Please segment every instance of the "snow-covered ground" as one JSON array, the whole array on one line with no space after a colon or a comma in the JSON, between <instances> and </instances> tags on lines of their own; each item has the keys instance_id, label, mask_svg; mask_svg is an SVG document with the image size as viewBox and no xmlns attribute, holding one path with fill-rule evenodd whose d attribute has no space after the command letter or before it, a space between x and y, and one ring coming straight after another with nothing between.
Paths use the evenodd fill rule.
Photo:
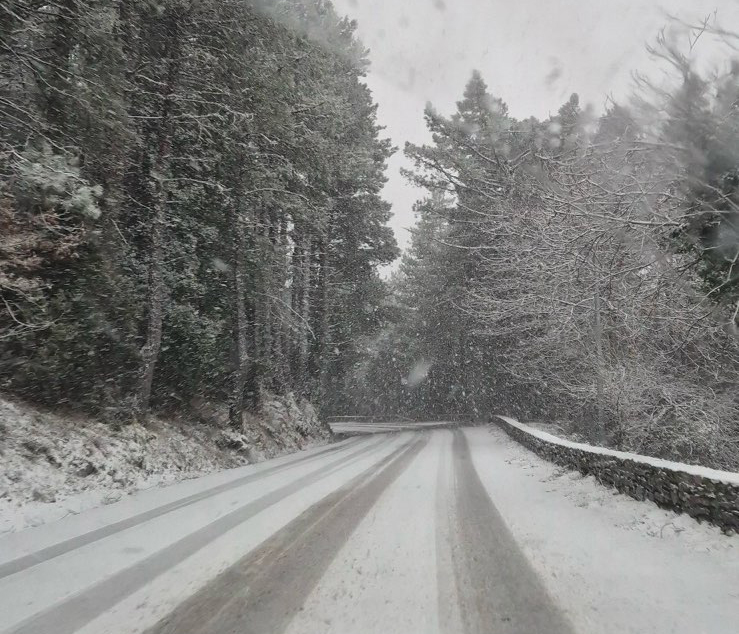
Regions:
<instances>
[{"instance_id":1,"label":"snow-covered ground","mask_svg":"<svg viewBox=\"0 0 739 634\"><path fill-rule=\"evenodd\" d=\"M494 503L554 597L562 605L579 632L606 634L736 634L739 630L739 537L723 535L719 529L663 509L650 502L639 502L603 486L592 478L554 466L517 444L499 428L467 430L475 466Z\"/></svg>"},{"instance_id":2,"label":"snow-covered ground","mask_svg":"<svg viewBox=\"0 0 739 634\"><path fill-rule=\"evenodd\" d=\"M398 479L390 486L357 527L352 538L339 551L326 571L321 581L305 601L299 613L292 621L286 634L302 634L313 632L337 634L373 632L440 632L438 610L433 609L439 602L437 550L436 494L442 456L449 450L447 434L434 436ZM451 565L445 561L443 576L453 577Z\"/></svg>"},{"instance_id":3,"label":"snow-covered ground","mask_svg":"<svg viewBox=\"0 0 739 634\"><path fill-rule=\"evenodd\" d=\"M481 481L503 520L550 594L578 634L736 634L739 630L739 538L726 536L713 527L620 494L592 479L548 463L513 441L499 428L465 428L473 461ZM339 553L288 629L289 634L309 631L336 634L343 632L463 632L450 544L455 542L445 518L456 490L450 431L435 432L426 448L374 506Z\"/></svg>"},{"instance_id":4,"label":"snow-covered ground","mask_svg":"<svg viewBox=\"0 0 739 634\"><path fill-rule=\"evenodd\" d=\"M408 436L391 439L377 438L344 441L328 448L320 448L179 483L169 487L144 491L121 502L36 528L0 536L0 571L11 574L0 574L0 631L51 632L50 623L55 623L55 634L80 630L91 634L140 632L167 614L172 608L302 512L407 441ZM58 556L46 557L42 555L17 572L2 569L7 563L104 528L230 482L235 486L80 546ZM62 616L52 616L50 621L44 616L52 606L62 606ZM193 542L193 535L204 535L202 544ZM65 611L65 601L73 603L73 609ZM40 614L41 622L28 622ZM178 544L181 548L174 553L170 547ZM81 598L81 608L73 602Z\"/></svg>"},{"instance_id":5,"label":"snow-covered ground","mask_svg":"<svg viewBox=\"0 0 739 634\"><path fill-rule=\"evenodd\" d=\"M252 428L238 434L213 425L152 419L146 425L130 424L116 428L90 418L52 413L0 398L0 534L42 524L115 502L132 493L259 461L265 458L327 442L328 430L320 425L309 405L300 406L291 399L270 399L265 402L263 419L254 423Z\"/></svg>"},{"instance_id":6,"label":"snow-covered ground","mask_svg":"<svg viewBox=\"0 0 739 634\"><path fill-rule=\"evenodd\" d=\"M739 538L726 536L715 528L615 493L591 479L547 463L513 441L498 428L428 429L426 425L414 433L373 434L136 494L111 504L35 528L0 536L0 631L16 634L135 634L153 628L150 634L229 631L328 634L455 634L493 631L508 634L736 634L739 621Z\"/></svg>"}]
</instances>

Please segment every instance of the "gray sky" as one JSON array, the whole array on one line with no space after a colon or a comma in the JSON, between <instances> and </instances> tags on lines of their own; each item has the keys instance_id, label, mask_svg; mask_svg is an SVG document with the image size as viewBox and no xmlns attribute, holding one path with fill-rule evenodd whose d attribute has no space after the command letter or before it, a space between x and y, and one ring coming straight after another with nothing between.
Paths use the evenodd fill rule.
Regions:
<instances>
[{"instance_id":1,"label":"gray sky","mask_svg":"<svg viewBox=\"0 0 739 634\"><path fill-rule=\"evenodd\" d=\"M332 0L339 11L359 21L359 37L371 51L372 70L367 80L379 105L379 119L394 142L401 150L406 140L420 143L428 140L422 115L427 100L444 113L452 112L473 69L480 69L493 94L505 100L513 117L523 118L532 115L542 118L556 111L572 92L580 93L581 103L590 103L601 111L608 95L621 99L629 94L632 70L648 71L654 65L644 48L669 21L667 13L695 22L717 10L719 22L728 28L739 23L739 0ZM412 205L422 194L404 181L398 169L407 164L400 151L390 161L385 197L393 204L394 217L391 223L401 246L406 247L410 237L407 228L414 223Z\"/></svg>"}]
</instances>

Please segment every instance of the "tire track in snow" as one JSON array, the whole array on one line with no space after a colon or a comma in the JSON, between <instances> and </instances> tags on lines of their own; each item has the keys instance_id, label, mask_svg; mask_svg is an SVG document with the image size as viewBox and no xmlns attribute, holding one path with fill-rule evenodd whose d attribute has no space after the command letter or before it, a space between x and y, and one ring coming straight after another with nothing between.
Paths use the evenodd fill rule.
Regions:
<instances>
[{"instance_id":1,"label":"tire track in snow","mask_svg":"<svg viewBox=\"0 0 739 634\"><path fill-rule=\"evenodd\" d=\"M457 540L454 532L456 528L456 506L453 495L454 469L452 458L452 433L448 431L449 437L444 438L437 477L435 506L436 510L436 560L437 606L439 629L442 633L462 632L461 617L459 613L460 605L456 584L454 562L451 554Z\"/></svg>"},{"instance_id":2,"label":"tire track in snow","mask_svg":"<svg viewBox=\"0 0 739 634\"><path fill-rule=\"evenodd\" d=\"M242 634L280 634L289 626L290 622L362 519L378 500L383 491L399 477L428 441L428 435L405 444L303 513L257 549L245 557L184 603L146 634L182 634L186 632L238 632Z\"/></svg>"},{"instance_id":3,"label":"tire track in snow","mask_svg":"<svg viewBox=\"0 0 739 634\"><path fill-rule=\"evenodd\" d=\"M116 573L86 590L25 620L9 630L9 634L71 634L156 577L204 547L217 538L271 506L328 476L350 463L366 455L380 450L392 441L392 437L384 437L378 442L372 443L319 467L300 478L236 509L132 566Z\"/></svg>"},{"instance_id":4,"label":"tire track in snow","mask_svg":"<svg viewBox=\"0 0 739 634\"><path fill-rule=\"evenodd\" d=\"M356 444L357 440L337 446L331 446L306 456L302 456L293 461L276 466L263 469L253 473L160 506L63 541L9 561L0 565L0 579L7 577L64 554L171 512L196 503L202 500L237 487L245 485L324 455Z\"/></svg>"},{"instance_id":5,"label":"tire track in snow","mask_svg":"<svg viewBox=\"0 0 739 634\"><path fill-rule=\"evenodd\" d=\"M454 516L452 556L462 630L466 634L530 634L542 632L549 634L573 634L573 629L549 595L530 563L522 552L482 484L473 464L467 439L463 431L455 430L452 448L454 465L454 488L456 512Z\"/></svg>"}]
</instances>

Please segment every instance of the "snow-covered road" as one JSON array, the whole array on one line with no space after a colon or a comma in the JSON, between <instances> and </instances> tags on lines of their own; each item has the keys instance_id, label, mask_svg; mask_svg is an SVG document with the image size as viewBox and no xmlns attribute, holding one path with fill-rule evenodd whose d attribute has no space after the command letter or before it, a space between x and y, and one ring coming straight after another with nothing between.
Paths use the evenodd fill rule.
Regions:
<instances>
[{"instance_id":1,"label":"snow-covered road","mask_svg":"<svg viewBox=\"0 0 739 634\"><path fill-rule=\"evenodd\" d=\"M496 428L436 429L426 425L414 431L353 437L330 446L141 493L115 504L0 538L0 632L31 634L105 633L210 634L242 633L335 634L486 633L490 634L625 633L736 634L739 621L739 539L675 515L613 493L589 479L556 468L518 446Z\"/></svg>"}]
</instances>

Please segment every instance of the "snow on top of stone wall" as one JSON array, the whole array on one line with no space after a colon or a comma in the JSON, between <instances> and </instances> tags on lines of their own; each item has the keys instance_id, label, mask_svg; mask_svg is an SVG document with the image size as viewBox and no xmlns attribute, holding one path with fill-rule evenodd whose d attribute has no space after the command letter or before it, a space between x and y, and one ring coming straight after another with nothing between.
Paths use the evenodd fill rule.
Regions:
<instances>
[{"instance_id":1,"label":"snow on top of stone wall","mask_svg":"<svg viewBox=\"0 0 739 634\"><path fill-rule=\"evenodd\" d=\"M724 471L696 465L692 465L626 452L569 441L521 423L515 419L500 415L495 416L512 426L522 431L547 442L570 448L632 461L650 465L651 466L686 473L713 480L739 486L739 473Z\"/></svg>"}]
</instances>

